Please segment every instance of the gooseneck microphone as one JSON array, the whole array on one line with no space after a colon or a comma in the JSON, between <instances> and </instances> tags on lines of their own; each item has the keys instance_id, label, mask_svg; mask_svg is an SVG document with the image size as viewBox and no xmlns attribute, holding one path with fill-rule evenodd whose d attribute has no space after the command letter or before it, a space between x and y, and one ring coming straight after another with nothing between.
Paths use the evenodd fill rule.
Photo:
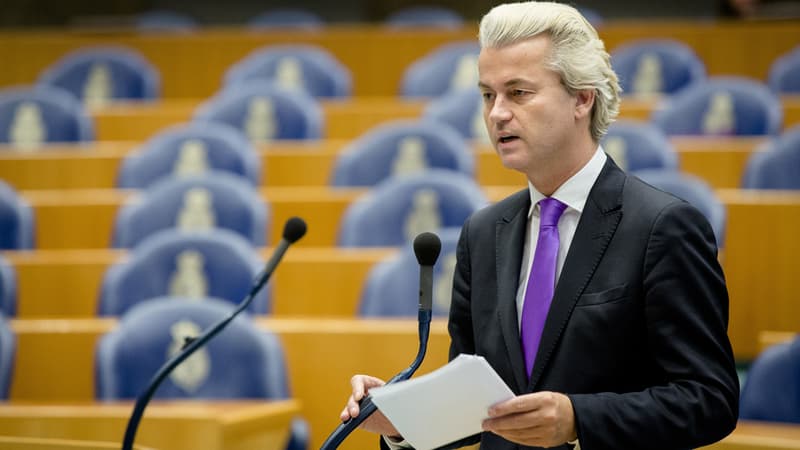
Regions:
<instances>
[{"instance_id":1,"label":"gooseneck microphone","mask_svg":"<svg viewBox=\"0 0 800 450\"><path fill-rule=\"evenodd\" d=\"M409 379L421 364L426 352L432 315L433 267L441 250L441 242L437 234L426 232L417 236L413 243L414 252L420 267L419 306L418 314L419 328L419 349L416 357L410 366L390 379L386 384L391 384ZM319 450L336 449L352 431L377 410L377 406L372 401L368 394L359 403L359 415L351 418L341 424L334 430L323 444Z\"/></svg>"},{"instance_id":2,"label":"gooseneck microphone","mask_svg":"<svg viewBox=\"0 0 800 450\"><path fill-rule=\"evenodd\" d=\"M305 221L298 217L292 217L285 223L281 241L277 245L265 267L256 277L250 291L240 304L230 315L206 330L200 336L193 338L187 338L181 351L163 365L149 383L146 390L139 396L127 425L122 446L122 450L132 450L136 432L146 406L163 380L182 362L217 334L239 314L249 306L255 296L269 279L289 246L298 240L306 233L307 227Z\"/></svg>"}]
</instances>

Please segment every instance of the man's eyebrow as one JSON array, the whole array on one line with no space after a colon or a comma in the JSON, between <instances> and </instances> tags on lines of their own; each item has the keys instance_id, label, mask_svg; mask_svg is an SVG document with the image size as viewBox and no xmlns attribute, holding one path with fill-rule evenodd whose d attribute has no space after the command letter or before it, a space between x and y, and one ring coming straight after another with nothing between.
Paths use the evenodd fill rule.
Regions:
<instances>
[{"instance_id":1,"label":"man's eyebrow","mask_svg":"<svg viewBox=\"0 0 800 450\"><path fill-rule=\"evenodd\" d=\"M516 78L505 81L503 84L504 87L511 87L516 86L522 84L530 84L531 82L527 80L520 78ZM492 89L484 83L479 81L478 84L478 88Z\"/></svg>"}]
</instances>

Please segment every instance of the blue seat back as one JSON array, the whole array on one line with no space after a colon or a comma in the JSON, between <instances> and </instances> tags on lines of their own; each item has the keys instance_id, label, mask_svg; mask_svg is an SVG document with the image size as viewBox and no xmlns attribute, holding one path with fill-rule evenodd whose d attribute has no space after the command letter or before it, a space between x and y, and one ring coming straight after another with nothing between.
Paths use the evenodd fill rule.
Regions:
<instances>
[{"instance_id":1,"label":"blue seat back","mask_svg":"<svg viewBox=\"0 0 800 450\"><path fill-rule=\"evenodd\" d=\"M800 94L800 45L775 60L770 67L768 78L768 83L770 87L774 92L784 94Z\"/></svg>"},{"instance_id":2,"label":"blue seat back","mask_svg":"<svg viewBox=\"0 0 800 450\"><path fill-rule=\"evenodd\" d=\"M325 25L325 21L317 14L309 10L301 8L274 8L258 14L247 21L247 26L254 29L284 29L288 28L312 30L320 28Z\"/></svg>"},{"instance_id":3,"label":"blue seat back","mask_svg":"<svg viewBox=\"0 0 800 450\"><path fill-rule=\"evenodd\" d=\"M792 341L774 345L764 350L750 366L740 395L739 414L739 419L775 422L800 423L800 341L796 336Z\"/></svg>"},{"instance_id":4,"label":"blue seat back","mask_svg":"<svg viewBox=\"0 0 800 450\"><path fill-rule=\"evenodd\" d=\"M123 188L144 188L162 179L179 176L175 172L180 166L181 158L186 159L190 157L187 152L194 151L202 154L204 167L211 171L221 171L241 176L257 187L261 176L261 163L254 147L244 134L237 129L222 123L193 123L172 127L159 133L133 152L127 154L121 164L116 186ZM192 169L186 169L191 173L197 173Z\"/></svg>"},{"instance_id":5,"label":"blue seat back","mask_svg":"<svg viewBox=\"0 0 800 450\"><path fill-rule=\"evenodd\" d=\"M290 87L292 83L301 82L304 89L314 97L328 98L347 97L351 96L352 84L350 71L326 50L319 46L299 45L278 45L264 47L255 51L229 68L225 76L225 86L236 85L246 81L255 80L271 81L284 87ZM290 77L285 79L280 77Z\"/></svg>"},{"instance_id":6,"label":"blue seat back","mask_svg":"<svg viewBox=\"0 0 800 450\"><path fill-rule=\"evenodd\" d=\"M12 317L16 314L17 298L17 279L14 267L5 259L0 254L0 314L4 315L8 317Z\"/></svg>"},{"instance_id":7,"label":"blue seat back","mask_svg":"<svg viewBox=\"0 0 800 450\"><path fill-rule=\"evenodd\" d=\"M16 351L17 345L16 338L8 322L0 312L0 400L8 400L10 392L11 384L14 371L14 365L16 357Z\"/></svg>"},{"instance_id":8,"label":"blue seat back","mask_svg":"<svg viewBox=\"0 0 800 450\"><path fill-rule=\"evenodd\" d=\"M213 228L229 229L243 236L255 246L265 246L268 233L268 208L264 201L249 183L236 176L223 173L211 173L204 176L166 179L155 184L146 190L128 200L119 211L116 218L113 247L127 248L136 246L141 240L159 230L178 227L182 211L199 211L203 213L209 211L214 215ZM197 220L205 220L204 216Z\"/></svg>"},{"instance_id":9,"label":"blue seat back","mask_svg":"<svg viewBox=\"0 0 800 450\"><path fill-rule=\"evenodd\" d=\"M0 250L31 249L34 247L34 239L35 233L33 212L29 204L10 186L0 179Z\"/></svg>"},{"instance_id":10,"label":"blue seat back","mask_svg":"<svg viewBox=\"0 0 800 450\"><path fill-rule=\"evenodd\" d=\"M474 157L472 151L458 133L446 125L430 121L394 121L379 126L369 131L352 143L338 155L333 172L333 186L372 186L391 177L399 172L406 174L434 168L457 171L469 176L474 175ZM409 162L403 165L403 158Z\"/></svg>"},{"instance_id":11,"label":"blue seat back","mask_svg":"<svg viewBox=\"0 0 800 450\"><path fill-rule=\"evenodd\" d=\"M29 87L13 88L0 91L0 143L10 144L20 140L14 136L23 127L30 127L22 121L34 122L45 132L40 138L41 143L90 141L94 139L93 124L80 101L67 91L53 86L39 85Z\"/></svg>"},{"instance_id":12,"label":"blue seat back","mask_svg":"<svg viewBox=\"0 0 800 450\"><path fill-rule=\"evenodd\" d=\"M800 126L795 126L767 143L765 147L760 151L753 152L748 159L742 183L742 187L746 189L784 189L791 190L800 189Z\"/></svg>"},{"instance_id":13,"label":"blue seat back","mask_svg":"<svg viewBox=\"0 0 800 450\"><path fill-rule=\"evenodd\" d=\"M121 316L135 305L152 298L171 295L202 298L212 297L234 303L242 301L249 292L256 277L263 265L254 248L241 236L228 230L218 229L208 232L188 232L172 229L157 232L143 240L126 259L111 266L105 274L100 295L98 313L103 316ZM263 314L270 311L268 286L262 289L249 306L249 311L256 314Z\"/></svg>"},{"instance_id":14,"label":"blue seat back","mask_svg":"<svg viewBox=\"0 0 800 450\"><path fill-rule=\"evenodd\" d=\"M161 9L156 9L141 13L135 19L135 26L138 31L145 32L173 32L184 33L192 31L199 27L198 23L191 15L176 11Z\"/></svg>"},{"instance_id":15,"label":"blue seat back","mask_svg":"<svg viewBox=\"0 0 800 450\"><path fill-rule=\"evenodd\" d=\"M695 82L706 79L706 72L705 65L692 48L679 41L671 39L642 39L615 48L611 53L611 61L613 69L617 74L624 94L649 93L673 94ZM637 75L640 80L652 77L657 81L656 86L650 86L650 81L637 82ZM661 86L653 93L650 89ZM636 92L644 88L645 92Z\"/></svg>"},{"instance_id":16,"label":"blue seat back","mask_svg":"<svg viewBox=\"0 0 800 450\"><path fill-rule=\"evenodd\" d=\"M483 100L480 92L476 87L451 91L428 102L423 112L423 119L445 123L456 129L465 139L474 139L488 141L488 136L483 118Z\"/></svg>"},{"instance_id":17,"label":"blue seat back","mask_svg":"<svg viewBox=\"0 0 800 450\"><path fill-rule=\"evenodd\" d=\"M462 26L464 21L460 14L448 8L436 6L413 6L400 9L390 14L386 19L386 23L389 27L394 28L428 27L445 28L458 28Z\"/></svg>"},{"instance_id":18,"label":"blue seat back","mask_svg":"<svg viewBox=\"0 0 800 450\"><path fill-rule=\"evenodd\" d=\"M678 166L677 153L665 134L660 129L649 123L628 121L617 121L610 126L607 133L602 140L603 148L621 168L631 171L647 169L666 169L677 170Z\"/></svg>"},{"instance_id":19,"label":"blue seat back","mask_svg":"<svg viewBox=\"0 0 800 450\"><path fill-rule=\"evenodd\" d=\"M413 63L405 70L401 83L401 97L436 97L444 94L451 90L463 88L472 88L477 85L477 59L480 49L478 42L470 40L450 43L442 45Z\"/></svg>"}]
</instances>

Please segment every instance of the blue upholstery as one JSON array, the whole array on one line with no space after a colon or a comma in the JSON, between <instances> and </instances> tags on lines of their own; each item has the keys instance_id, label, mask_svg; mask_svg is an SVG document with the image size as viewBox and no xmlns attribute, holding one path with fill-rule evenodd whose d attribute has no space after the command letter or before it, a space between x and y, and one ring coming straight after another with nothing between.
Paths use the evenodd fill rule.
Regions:
<instances>
[{"instance_id":1,"label":"blue upholstery","mask_svg":"<svg viewBox=\"0 0 800 450\"><path fill-rule=\"evenodd\" d=\"M194 30L199 26L197 21L192 17L186 14L180 12L167 10L151 10L138 15L135 20L135 26L139 31L146 32L186 32Z\"/></svg>"},{"instance_id":2,"label":"blue upholstery","mask_svg":"<svg viewBox=\"0 0 800 450\"><path fill-rule=\"evenodd\" d=\"M618 121L611 124L606 135L602 140L602 144L605 150L619 166L626 170L633 171L645 169L667 169L678 170L678 158L675 150L665 134L660 129L649 123L626 121Z\"/></svg>"},{"instance_id":3,"label":"blue upholstery","mask_svg":"<svg viewBox=\"0 0 800 450\"><path fill-rule=\"evenodd\" d=\"M16 313L17 295L17 280L16 273L13 267L0 254L0 314L10 317L14 316Z\"/></svg>"},{"instance_id":4,"label":"blue upholstery","mask_svg":"<svg viewBox=\"0 0 800 450\"><path fill-rule=\"evenodd\" d=\"M587 7L581 6L576 6L576 7L580 13L594 28L598 28L603 25L604 21L604 17L600 12L595 9Z\"/></svg>"},{"instance_id":5,"label":"blue upholstery","mask_svg":"<svg viewBox=\"0 0 800 450\"><path fill-rule=\"evenodd\" d=\"M359 315L365 317L410 316L416 316L419 308L419 279L420 267L411 242L407 242L399 253L376 265L369 272L360 298ZM455 251L461 229L457 226L434 231L440 237L442 245L440 254L434 267L434 290L432 310L435 317L447 317L449 310L449 297L439 302L437 296L438 282L448 283L447 289L452 293L452 273L446 274L453 267L444 267Z\"/></svg>"},{"instance_id":6,"label":"blue upholstery","mask_svg":"<svg viewBox=\"0 0 800 450\"><path fill-rule=\"evenodd\" d=\"M432 120L447 124L454 128L466 139L482 139L486 134L485 124L482 118L483 114L483 100L480 92L476 87L451 91L428 102L423 112L423 119Z\"/></svg>"},{"instance_id":7,"label":"blue upholstery","mask_svg":"<svg viewBox=\"0 0 800 450\"><path fill-rule=\"evenodd\" d=\"M611 53L611 61L613 69L617 74L624 94L637 94L637 85L635 81L638 73L648 68L642 64L645 56L655 57L658 63L661 86L656 92L643 92L651 93L673 94L692 83L706 79L706 72L705 65L692 48L679 41L671 39L640 39L615 48Z\"/></svg>"},{"instance_id":8,"label":"blue upholstery","mask_svg":"<svg viewBox=\"0 0 800 450\"><path fill-rule=\"evenodd\" d=\"M401 97L435 97L445 94L453 88L454 76L464 60L470 64L464 69L474 69L474 74L477 74L477 64L473 64L462 57L477 58L480 49L477 41L468 40L456 42L443 45L417 60L404 71L401 87ZM464 81L468 84L462 87L472 88L477 85L477 77L473 82Z\"/></svg>"},{"instance_id":9,"label":"blue upholstery","mask_svg":"<svg viewBox=\"0 0 800 450\"><path fill-rule=\"evenodd\" d=\"M776 93L789 94L800 94L800 45L775 60L770 67L769 74L768 83L771 89Z\"/></svg>"},{"instance_id":10,"label":"blue upholstery","mask_svg":"<svg viewBox=\"0 0 800 450\"><path fill-rule=\"evenodd\" d=\"M154 399L192 398L201 399L290 399L289 383L283 348L279 338L270 331L258 328L248 315L244 314L234 319L226 328L180 365L156 390ZM177 338L180 345L185 334L175 327L178 322L192 322L200 333L232 313L233 305L213 299L190 303L177 298L160 298L143 303L132 309L120 321L117 328L101 337L96 348L95 361L96 399L107 401L136 398L144 389L160 367L169 359ZM292 428L293 440L286 450L298 450L307 448L309 435L304 419L296 418ZM183 370L190 376L189 383L176 382L178 372Z\"/></svg>"},{"instance_id":11,"label":"blue upholstery","mask_svg":"<svg viewBox=\"0 0 800 450\"><path fill-rule=\"evenodd\" d=\"M401 147L406 139L417 139L422 145L424 165L428 169L433 168L453 170L472 177L474 173L474 155L466 143L456 131L445 125L430 121L395 121L380 125L358 138L339 154L333 172L333 186L372 186L393 176L393 167L401 151Z\"/></svg>"},{"instance_id":12,"label":"blue upholstery","mask_svg":"<svg viewBox=\"0 0 800 450\"><path fill-rule=\"evenodd\" d=\"M0 91L0 143L14 143L14 122L18 117L18 108L28 104L35 105L38 109L42 126L45 131L41 143L90 141L94 139L94 134L92 122L80 101L68 92L56 87L41 85L8 89Z\"/></svg>"},{"instance_id":13,"label":"blue upholstery","mask_svg":"<svg viewBox=\"0 0 800 450\"><path fill-rule=\"evenodd\" d=\"M227 172L240 176L257 186L261 176L261 163L256 151L246 136L237 129L222 123L190 123L169 128L157 134L135 151L127 154L120 165L117 186L123 188L144 188L161 179L178 176L173 171L187 147L183 147L189 142L199 141L205 150L206 161L208 170Z\"/></svg>"},{"instance_id":14,"label":"blue upholstery","mask_svg":"<svg viewBox=\"0 0 800 450\"><path fill-rule=\"evenodd\" d=\"M757 357L748 370L746 379L741 391L739 415L740 419L777 422L800 423L800 340L796 336L792 341L774 345L766 349Z\"/></svg>"},{"instance_id":15,"label":"blue upholstery","mask_svg":"<svg viewBox=\"0 0 800 450\"><path fill-rule=\"evenodd\" d=\"M300 8L275 8L258 14L247 21L248 27L256 29L284 29L288 28L311 29L317 29L323 27L325 24L324 20L317 14L308 10Z\"/></svg>"},{"instance_id":16,"label":"blue upholstery","mask_svg":"<svg viewBox=\"0 0 800 450\"><path fill-rule=\"evenodd\" d=\"M436 211L440 217L440 222L437 227L421 231L432 231L439 228L452 227L461 227L469 215L488 203L484 193L472 178L456 172L439 169L434 169L427 172L389 179L373 187L370 192L361 197L347 208L340 223L338 245L344 247L397 246L403 245L407 241L406 226L414 209L415 195L425 189L437 194Z\"/></svg>"},{"instance_id":17,"label":"blue upholstery","mask_svg":"<svg viewBox=\"0 0 800 450\"><path fill-rule=\"evenodd\" d=\"M198 291L200 297L212 297L238 304L249 292L256 277L262 268L263 263L250 243L236 233L222 229L205 232L187 232L174 229L158 231L140 242L126 259L111 266L105 274L100 295L98 313L103 316L119 316L124 314L133 306L151 298L176 294L170 291L170 287L179 272L179 255L186 251L193 251L200 255L203 261L199 267L189 267L203 276L207 284ZM249 306L250 313L263 314L271 311L266 285ZM181 296L188 296L183 289Z\"/></svg>"},{"instance_id":18,"label":"blue upholstery","mask_svg":"<svg viewBox=\"0 0 800 450\"><path fill-rule=\"evenodd\" d=\"M85 101L85 90L93 69L99 65L108 69L110 93L109 98L114 100L129 99L136 100L153 99L160 96L160 77L156 68L135 50L119 46L100 46L80 49L69 53L48 67L39 77L39 83L59 87L68 91L78 98Z\"/></svg>"},{"instance_id":19,"label":"blue upholstery","mask_svg":"<svg viewBox=\"0 0 800 450\"><path fill-rule=\"evenodd\" d=\"M448 8L436 6L414 6L400 9L390 14L386 19L386 23L389 27L396 28L423 27L450 28L458 28L462 26L464 21L462 17L456 12Z\"/></svg>"},{"instance_id":20,"label":"blue upholstery","mask_svg":"<svg viewBox=\"0 0 800 450\"><path fill-rule=\"evenodd\" d=\"M294 91L287 91L268 81L250 81L232 86L219 92L209 101L200 106L195 114L195 119L201 121L217 121L225 123L247 132L248 109L254 99L265 99L271 102L274 109L276 128L273 139L316 139L321 137L323 125L323 117L321 107L313 98L304 92Z\"/></svg>"},{"instance_id":21,"label":"blue upholstery","mask_svg":"<svg viewBox=\"0 0 800 450\"><path fill-rule=\"evenodd\" d=\"M27 249L32 249L34 245L34 240L35 232L33 211L27 202L10 186L0 179L0 250Z\"/></svg>"},{"instance_id":22,"label":"blue upholstery","mask_svg":"<svg viewBox=\"0 0 800 450\"><path fill-rule=\"evenodd\" d=\"M669 193L686 201L699 210L706 218L710 224L716 238L717 246L721 248L724 242L727 216L725 208L712 189L706 182L696 176L671 170L660 170L652 169L638 171L634 174L639 178L657 188Z\"/></svg>"},{"instance_id":23,"label":"blue upholstery","mask_svg":"<svg viewBox=\"0 0 800 450\"><path fill-rule=\"evenodd\" d=\"M765 135L776 134L781 128L783 115L781 101L763 83L742 77L711 77L707 81L695 83L669 98L652 114L652 121L669 135L703 135L704 118L715 97L719 95L730 95L733 101L733 116L736 124L728 134L737 135Z\"/></svg>"},{"instance_id":24,"label":"blue upholstery","mask_svg":"<svg viewBox=\"0 0 800 450\"><path fill-rule=\"evenodd\" d=\"M350 97L352 88L352 84L350 71L325 49L318 46L297 44L268 46L256 50L229 68L225 76L225 82L226 86L236 85L249 80L266 80L281 84L279 69L284 61L293 61L298 62L303 86L308 93L315 97L329 98L336 97Z\"/></svg>"},{"instance_id":25,"label":"blue upholstery","mask_svg":"<svg viewBox=\"0 0 800 450\"><path fill-rule=\"evenodd\" d=\"M215 217L214 227L232 230L243 236L255 246L265 246L268 232L268 208L264 201L249 183L239 177L223 173L210 173L204 176L181 178L168 178L153 185L139 195L131 198L122 206L116 217L113 246L120 248L135 247L142 239L159 230L177 227L187 192L196 188L205 190L210 194L211 208Z\"/></svg>"},{"instance_id":26,"label":"blue upholstery","mask_svg":"<svg viewBox=\"0 0 800 450\"><path fill-rule=\"evenodd\" d=\"M16 338L7 321L1 313L0 316L0 400L8 400L14 370L14 366L16 355Z\"/></svg>"},{"instance_id":27,"label":"blue upholstery","mask_svg":"<svg viewBox=\"0 0 800 450\"><path fill-rule=\"evenodd\" d=\"M800 189L800 126L795 126L769 142L763 150L751 153L746 166L742 187L746 189Z\"/></svg>"}]
</instances>

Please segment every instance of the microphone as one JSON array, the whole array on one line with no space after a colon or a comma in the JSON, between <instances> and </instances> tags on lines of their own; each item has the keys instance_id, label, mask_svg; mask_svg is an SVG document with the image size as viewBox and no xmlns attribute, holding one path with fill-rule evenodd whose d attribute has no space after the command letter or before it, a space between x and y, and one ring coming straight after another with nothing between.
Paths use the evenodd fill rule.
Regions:
<instances>
[{"instance_id":1,"label":"microphone","mask_svg":"<svg viewBox=\"0 0 800 450\"><path fill-rule=\"evenodd\" d=\"M146 407L148 403L163 380L182 362L217 334L239 314L249 306L255 296L269 279L289 246L298 240L306 233L307 227L305 221L298 217L292 217L285 222L282 238L261 273L256 276L251 290L239 305L230 315L206 330L200 336L193 338L186 338L181 351L164 364L150 381L145 391L139 396L127 425L121 450L132 450L136 432Z\"/></svg>"},{"instance_id":2,"label":"microphone","mask_svg":"<svg viewBox=\"0 0 800 450\"><path fill-rule=\"evenodd\" d=\"M418 235L413 242L414 252L420 267L419 306L418 314L419 338L420 343L417 356L410 366L390 379L386 384L391 384L409 379L421 364L426 352L432 315L433 267L441 250L441 241L435 233L425 232ZM336 449L352 431L377 410L377 406L372 401L368 394L359 403L359 416L352 417L338 426L321 446L320 450Z\"/></svg>"}]
</instances>

